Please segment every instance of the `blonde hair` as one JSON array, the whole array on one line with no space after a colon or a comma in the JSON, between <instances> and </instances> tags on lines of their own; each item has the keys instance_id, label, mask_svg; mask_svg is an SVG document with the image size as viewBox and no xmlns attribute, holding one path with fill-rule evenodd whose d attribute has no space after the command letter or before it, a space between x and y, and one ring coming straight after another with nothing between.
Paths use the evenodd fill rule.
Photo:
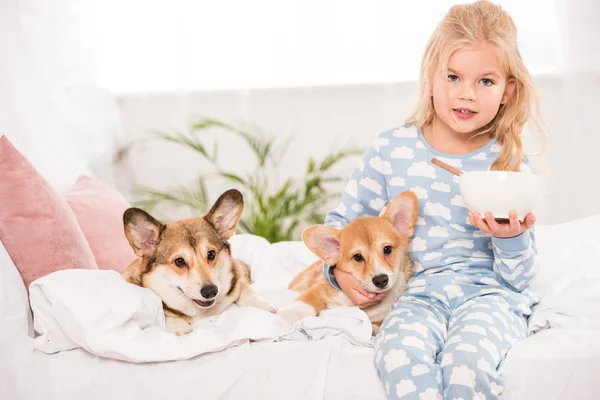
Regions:
<instances>
[{"instance_id":1,"label":"blonde hair","mask_svg":"<svg viewBox=\"0 0 600 400\"><path fill-rule=\"evenodd\" d=\"M446 77L449 58L458 49L483 43L493 44L498 48L503 56L506 76L516 81L514 92L506 104L500 106L498 113L490 123L478 130L477 135L489 135L495 138L501 146L500 154L492 166L492 170L501 170L518 171L523 155L521 135L525 123L529 121L531 127L542 139L546 136L539 112L539 95L532 78L521 57L517 43L517 29L510 15L499 6L485 0L481 0L474 3L453 6L439 24L429 40L421 63L419 89L419 99L415 109L405 122L414 123L420 128L433 122L435 113L432 96L432 84L437 64L442 66Z\"/></svg>"}]
</instances>

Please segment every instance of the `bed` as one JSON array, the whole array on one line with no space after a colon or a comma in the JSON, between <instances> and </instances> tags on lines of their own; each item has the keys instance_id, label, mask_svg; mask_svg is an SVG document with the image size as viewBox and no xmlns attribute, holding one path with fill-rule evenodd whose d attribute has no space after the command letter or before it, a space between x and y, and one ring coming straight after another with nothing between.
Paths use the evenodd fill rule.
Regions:
<instances>
[{"instance_id":1,"label":"bed","mask_svg":"<svg viewBox=\"0 0 600 400\"><path fill-rule=\"evenodd\" d=\"M11 259L0 244L0 400L150 399L385 399L385 394L374 367L371 346L355 344L345 336L333 335L307 340L241 341L235 345L184 360L161 362L128 362L96 355L79 347L50 354L37 350L30 301L22 280ZM513 347L506 358L504 400L600 399L597 387L600 380L600 214L562 224L537 227L537 240L542 257L540 270L533 283L541 299L530 320L531 336ZM294 294L286 289L287 284L299 270L315 259L301 242L284 242L272 244L261 238L249 235L235 235L231 241L234 255L251 265L255 290L281 308L293 300ZM88 88L70 91L71 100L65 99L65 115L76 117L74 138L83 143L87 141L85 132L103 132L93 138L105 138L106 142L80 147L78 156L86 158L106 156L115 144L108 139L123 134L113 97L102 91ZM68 156L41 164L56 166L54 187L60 190L61 182L82 173L73 165L65 166ZM53 156L47 152L39 152L40 156ZM110 181L111 175L104 175L103 179ZM82 154L86 150L95 154Z\"/></svg>"},{"instance_id":2,"label":"bed","mask_svg":"<svg viewBox=\"0 0 600 400\"><path fill-rule=\"evenodd\" d=\"M0 259L0 389L4 399L162 399L166 398L241 399L384 399L385 395L372 362L372 347L353 344L344 337L332 336L320 340L288 341L244 341L238 345L181 361L134 363L94 355L82 349L46 354L34 348L32 317L25 288L8 255L4 252ZM505 363L506 380L503 398L535 400L570 399L598 399L597 383L600 379L600 251L600 214L564 224L538 227L538 242L543 256L541 270L533 283L542 297L530 320L531 336L511 349ZM315 258L300 241L270 244L261 238L249 235L237 235L232 238L233 254L249 263L253 271L256 291L280 307L292 301L295 295L284 287L293 274Z\"/></svg>"}]
</instances>

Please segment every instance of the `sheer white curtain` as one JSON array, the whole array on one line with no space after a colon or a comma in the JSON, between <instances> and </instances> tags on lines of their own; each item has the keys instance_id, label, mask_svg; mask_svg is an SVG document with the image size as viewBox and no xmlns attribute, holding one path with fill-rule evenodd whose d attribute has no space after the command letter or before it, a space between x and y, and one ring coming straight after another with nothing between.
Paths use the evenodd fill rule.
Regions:
<instances>
[{"instance_id":1,"label":"sheer white curtain","mask_svg":"<svg viewBox=\"0 0 600 400\"><path fill-rule=\"evenodd\" d=\"M110 139L106 131L100 132L99 126L106 127L108 123L116 124L117 108L110 109L113 97L94 88L98 84L94 62L94 54L90 46L85 16L93 10L89 8L91 2L80 2L76 0L60 0L49 2L42 0L2 0L0 4L0 95L0 135L5 135L37 168L59 190L67 189L79 173L93 174L92 159L98 159L100 152L110 147ZM110 134L118 132L119 126L111 130Z\"/></svg>"},{"instance_id":2,"label":"sheer white curtain","mask_svg":"<svg viewBox=\"0 0 600 400\"><path fill-rule=\"evenodd\" d=\"M56 103L52 99L52 86L58 82L50 82L55 78L61 80L64 75L63 68L60 64L60 56L56 54L49 54L46 60L38 58L39 52L59 42L52 40L52 27L44 17L49 16L37 2L34 10L28 9L31 4L10 0L0 2L0 47L2 55L0 62L0 134L6 135L34 164L53 183L60 186L68 179L73 165L83 166L77 150L66 138L66 124L61 120ZM27 24L28 15L37 18L35 29L45 30L46 42L34 39L32 26ZM62 160L68 159L70 162L59 162L58 152L64 153ZM48 76L51 70L55 71L55 77ZM56 156L54 161L52 155Z\"/></svg>"},{"instance_id":3,"label":"sheer white curtain","mask_svg":"<svg viewBox=\"0 0 600 400\"><path fill-rule=\"evenodd\" d=\"M567 219L581 217L600 212L600 190L598 185L600 140L600 128L598 117L600 110L600 25L598 19L600 15L600 0L558 0L557 5L562 51L563 55L558 90L556 94L558 100L556 109L552 111L556 114L554 130L555 135L549 153L550 166L553 170L552 188L550 201L553 210L562 213L554 219L562 221Z\"/></svg>"}]
</instances>

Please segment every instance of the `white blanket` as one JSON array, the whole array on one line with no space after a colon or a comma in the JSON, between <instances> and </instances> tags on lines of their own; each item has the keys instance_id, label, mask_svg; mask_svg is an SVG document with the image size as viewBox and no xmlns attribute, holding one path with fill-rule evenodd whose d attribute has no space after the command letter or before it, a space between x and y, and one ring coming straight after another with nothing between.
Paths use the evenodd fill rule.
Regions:
<instances>
[{"instance_id":1,"label":"white blanket","mask_svg":"<svg viewBox=\"0 0 600 400\"><path fill-rule=\"evenodd\" d=\"M47 353L54 353L81 347L89 352L100 356L134 362L146 362L188 359L201 354L223 350L249 340L258 341L291 340L315 340L334 335L341 336L358 345L371 346L371 325L365 313L357 308L336 309L323 313L321 317L308 318L292 326L276 315L251 307L238 307L233 305L220 315L203 319L196 322L192 333L179 337L166 332L161 300L151 291L128 283L115 271L89 270L64 270L55 272L32 283L30 287L30 300L34 318L34 328L38 335L34 340L37 349Z\"/></svg>"}]
</instances>

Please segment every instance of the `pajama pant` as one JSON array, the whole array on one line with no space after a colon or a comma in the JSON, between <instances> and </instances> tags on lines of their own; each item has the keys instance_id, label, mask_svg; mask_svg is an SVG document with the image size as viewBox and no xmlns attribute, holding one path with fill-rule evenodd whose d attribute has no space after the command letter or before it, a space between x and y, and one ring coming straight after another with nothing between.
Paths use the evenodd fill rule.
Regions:
<instances>
[{"instance_id":1,"label":"pajama pant","mask_svg":"<svg viewBox=\"0 0 600 400\"><path fill-rule=\"evenodd\" d=\"M467 285L454 285L448 294L447 286L429 285L427 287L408 289L396 304L383 322L375 343L375 366L390 399L461 399L465 400L484 399L499 399L503 388L502 366L505 355L513 344L527 336L526 314L530 313L531 306L513 298L516 293L504 288Z\"/></svg>"}]
</instances>

